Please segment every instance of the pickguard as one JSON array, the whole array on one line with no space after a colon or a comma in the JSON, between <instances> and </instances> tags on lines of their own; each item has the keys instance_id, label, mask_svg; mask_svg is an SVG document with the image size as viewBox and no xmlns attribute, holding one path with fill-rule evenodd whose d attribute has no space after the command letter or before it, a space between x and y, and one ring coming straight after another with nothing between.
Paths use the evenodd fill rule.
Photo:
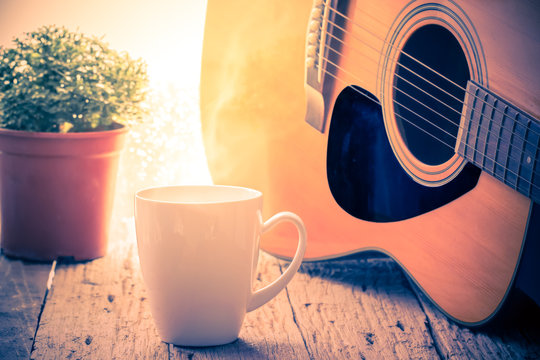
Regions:
<instances>
[{"instance_id":1,"label":"pickguard","mask_svg":"<svg viewBox=\"0 0 540 360\"><path fill-rule=\"evenodd\" d=\"M346 87L337 98L332 114L328 138L327 163L327 178L332 195L341 208L354 217L368 221L381 222L398 221L414 217L443 206L474 188L478 180L481 170L473 165L467 164L456 178L444 185L437 187L427 187L416 182L405 172L395 157L387 137L383 119L382 109L374 95L358 87Z\"/></svg>"}]
</instances>

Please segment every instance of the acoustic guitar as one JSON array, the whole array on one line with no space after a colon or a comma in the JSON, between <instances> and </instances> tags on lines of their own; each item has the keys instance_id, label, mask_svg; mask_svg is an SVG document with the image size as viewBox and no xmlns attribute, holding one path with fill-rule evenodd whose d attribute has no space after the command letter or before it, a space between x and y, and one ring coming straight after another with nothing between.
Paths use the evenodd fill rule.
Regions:
<instances>
[{"instance_id":1,"label":"acoustic guitar","mask_svg":"<svg viewBox=\"0 0 540 360\"><path fill-rule=\"evenodd\" d=\"M201 75L201 120L206 153L214 182L254 187L265 193L264 217L285 209L299 213L308 228L307 260L323 260L367 250L379 250L394 258L421 289L445 313L458 322L469 325L483 324L497 314L515 281L521 259L528 256L527 246L537 255L540 238L540 167L539 163L540 65L540 3L533 1L325 1L257 2L239 0L232 2L208 1ZM291 258L295 249L293 229L282 226L261 239L261 247L268 252L282 258ZM537 294L539 286L534 282L532 288Z\"/></svg>"}]
</instances>

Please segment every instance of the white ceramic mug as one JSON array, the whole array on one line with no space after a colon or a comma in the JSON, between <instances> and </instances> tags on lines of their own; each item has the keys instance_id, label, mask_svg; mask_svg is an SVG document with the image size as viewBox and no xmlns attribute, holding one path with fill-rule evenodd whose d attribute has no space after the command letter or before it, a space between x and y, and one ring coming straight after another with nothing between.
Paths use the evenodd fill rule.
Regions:
<instances>
[{"instance_id":1,"label":"white ceramic mug","mask_svg":"<svg viewBox=\"0 0 540 360\"><path fill-rule=\"evenodd\" d=\"M245 314L261 306L278 294L292 278L301 264L306 249L306 231L301 219L295 213L281 212L262 223L262 194L255 190L238 187L209 185L205 186L180 186L158 187L141 190L135 195L135 211L137 242L142 273L148 291L151 310L158 331L163 341L177 345L192 346L205 346L225 344L237 339ZM294 258L285 272L271 284L254 292L252 288L258 257L260 235L282 221L290 221L297 227L299 234L299 244Z\"/></svg>"}]
</instances>

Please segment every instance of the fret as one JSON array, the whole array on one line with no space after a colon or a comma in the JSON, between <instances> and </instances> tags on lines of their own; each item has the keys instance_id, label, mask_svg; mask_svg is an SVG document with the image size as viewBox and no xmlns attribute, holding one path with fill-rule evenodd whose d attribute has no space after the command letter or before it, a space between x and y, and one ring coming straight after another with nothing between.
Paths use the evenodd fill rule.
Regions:
<instances>
[{"instance_id":1,"label":"fret","mask_svg":"<svg viewBox=\"0 0 540 360\"><path fill-rule=\"evenodd\" d=\"M516 118L517 123L516 128L517 129L516 134L519 134L520 140L518 143L520 152L519 157L518 169L519 179L517 189L527 196L530 196L530 185L532 181L532 159L535 155L536 146L530 143L531 139L530 126L532 120L517 113Z\"/></svg>"},{"instance_id":2,"label":"fret","mask_svg":"<svg viewBox=\"0 0 540 360\"><path fill-rule=\"evenodd\" d=\"M487 119L486 124L487 129L485 131L485 136L483 153L484 155L482 163L482 168L489 172L488 170L493 167L492 165L494 157L490 157L490 150L493 146L493 144L490 145L490 138L492 127L493 121L493 117L495 110L497 101L495 99L495 105L491 106L489 110L489 115L485 118ZM485 99L485 103L489 104L489 94L486 94ZM490 173L493 175L492 170Z\"/></svg>"},{"instance_id":3,"label":"fret","mask_svg":"<svg viewBox=\"0 0 540 360\"><path fill-rule=\"evenodd\" d=\"M456 147L457 153L483 170L536 202L540 202L540 170L538 165L540 154L539 146L540 142L540 122L490 91L473 82L469 81L465 98L460 130Z\"/></svg>"},{"instance_id":4,"label":"fret","mask_svg":"<svg viewBox=\"0 0 540 360\"><path fill-rule=\"evenodd\" d=\"M474 156L474 148L466 145L470 143L469 138L469 137L474 136L473 134L477 131L477 126L473 126L473 124L477 124L476 122L470 121L468 123L468 132L466 137L467 141L465 145L465 151L469 156ZM470 107L471 115L470 119L474 119L476 116L475 105L476 107L477 101L478 89L476 89L473 101L473 106Z\"/></svg>"},{"instance_id":5,"label":"fret","mask_svg":"<svg viewBox=\"0 0 540 360\"><path fill-rule=\"evenodd\" d=\"M506 163L506 170L505 183L513 188L517 190L518 170L518 164L520 160L519 144L518 144L520 137L515 135L518 128L517 115L512 109L508 111L513 113L509 117L509 119L512 119L512 128L509 141L509 150Z\"/></svg>"},{"instance_id":6,"label":"fret","mask_svg":"<svg viewBox=\"0 0 540 360\"><path fill-rule=\"evenodd\" d=\"M525 129L525 135L522 141L521 148L520 160L518 166L518 172L519 176L518 183L518 187L524 191L526 191L529 189L528 185L531 181L527 179L527 169L526 164L524 167L524 161L527 156L525 152L526 148L526 141L529 127L527 126ZM517 117L519 120L519 115Z\"/></svg>"},{"instance_id":7,"label":"fret","mask_svg":"<svg viewBox=\"0 0 540 360\"><path fill-rule=\"evenodd\" d=\"M507 106L504 111L505 112L495 111L493 115L493 122L496 126L497 130L496 145L492 155L490 152L489 156L494 159L492 173L496 178L504 179L505 165L507 153L504 157L500 155L503 154L503 150L505 147L508 152L508 147L505 142L501 141L502 140L504 125L505 115L506 117Z\"/></svg>"},{"instance_id":8,"label":"fret","mask_svg":"<svg viewBox=\"0 0 540 360\"><path fill-rule=\"evenodd\" d=\"M532 162L532 175L533 173L531 184L531 199L540 199L540 168L538 165L540 154L540 123L531 123L531 127L532 129L531 133L535 133L536 142L531 141L532 144L536 143L535 155Z\"/></svg>"},{"instance_id":9,"label":"fret","mask_svg":"<svg viewBox=\"0 0 540 360\"><path fill-rule=\"evenodd\" d=\"M478 132L477 137L478 138L475 145L475 153L476 157L475 159L479 167L485 170L485 164L486 158L485 154L487 143L486 145L486 141L488 134L488 127L489 119L482 113L481 121Z\"/></svg>"},{"instance_id":10,"label":"fret","mask_svg":"<svg viewBox=\"0 0 540 360\"><path fill-rule=\"evenodd\" d=\"M482 97L481 111L480 111L477 124L478 124L477 129L476 138L474 146L474 154L473 159L475 163L480 165L481 168L483 168L484 158L485 158L483 150L482 139L485 136L481 136L487 130L483 128L485 121L485 117L484 112L485 114L486 106L487 94ZM482 148L482 151L478 150Z\"/></svg>"},{"instance_id":11,"label":"fret","mask_svg":"<svg viewBox=\"0 0 540 360\"><path fill-rule=\"evenodd\" d=\"M501 141L502 145L501 144L501 149L499 154L502 161L499 163L503 164L503 174L502 178L505 184L507 180L507 176L508 170L507 172L509 158L510 146L510 142L507 140L505 141ZM502 131L501 129L502 139L510 139L512 132L508 128L508 115L509 107L505 105L503 113L502 126L501 124Z\"/></svg>"},{"instance_id":12,"label":"fret","mask_svg":"<svg viewBox=\"0 0 540 360\"><path fill-rule=\"evenodd\" d=\"M530 198L540 197L540 182L538 182L538 178L536 166L538 161L540 142L540 124L534 122L528 119L527 124L527 130L525 140L525 144L523 156L523 166L526 170L526 175L523 176L529 181L526 184L529 195Z\"/></svg>"},{"instance_id":13,"label":"fret","mask_svg":"<svg viewBox=\"0 0 540 360\"><path fill-rule=\"evenodd\" d=\"M473 121L471 121L475 115L475 109L477 102L478 89L474 90L474 95L467 89L463 106L463 113L461 119L456 143L456 147L455 151L462 156L472 162L472 157L474 154L474 149L470 146L469 146L473 132Z\"/></svg>"}]
</instances>

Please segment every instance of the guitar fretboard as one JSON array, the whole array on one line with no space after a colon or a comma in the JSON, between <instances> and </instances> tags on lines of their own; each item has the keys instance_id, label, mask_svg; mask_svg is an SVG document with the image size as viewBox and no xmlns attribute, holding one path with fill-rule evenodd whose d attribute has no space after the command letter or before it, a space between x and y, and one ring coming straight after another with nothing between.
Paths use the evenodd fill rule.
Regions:
<instances>
[{"instance_id":1,"label":"guitar fretboard","mask_svg":"<svg viewBox=\"0 0 540 360\"><path fill-rule=\"evenodd\" d=\"M469 80L468 83L456 149L457 153L504 183L538 203L540 202L540 169L538 164L540 141L540 125L539 121L488 90Z\"/></svg>"}]
</instances>

